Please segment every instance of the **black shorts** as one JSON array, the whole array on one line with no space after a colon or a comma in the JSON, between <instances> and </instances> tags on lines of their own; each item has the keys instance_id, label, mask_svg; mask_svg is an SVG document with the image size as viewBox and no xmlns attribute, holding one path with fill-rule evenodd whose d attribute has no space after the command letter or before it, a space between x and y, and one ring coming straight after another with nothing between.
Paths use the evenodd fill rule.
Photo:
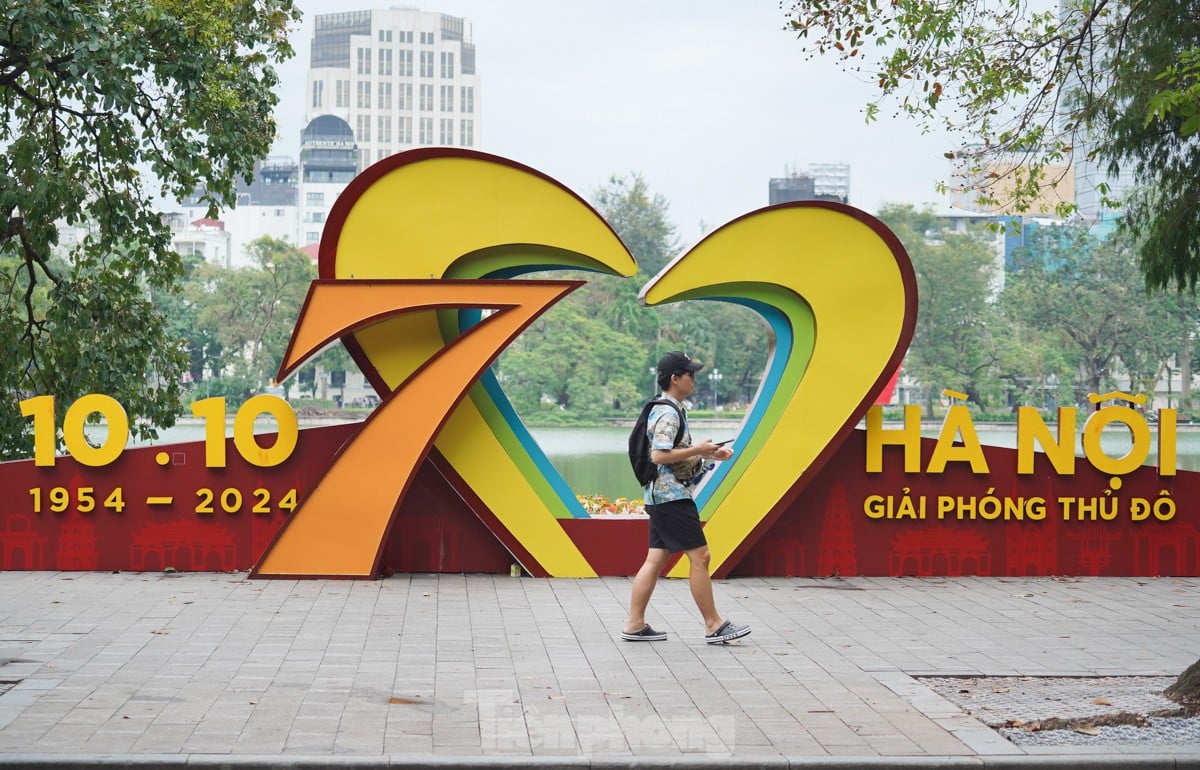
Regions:
<instances>
[{"instance_id":1,"label":"black shorts","mask_svg":"<svg viewBox=\"0 0 1200 770\"><path fill-rule=\"evenodd\" d=\"M682 499L654 505L645 505L649 518L649 547L653 549L665 549L672 553L681 552L707 545L701 524L697 507L692 499Z\"/></svg>"}]
</instances>

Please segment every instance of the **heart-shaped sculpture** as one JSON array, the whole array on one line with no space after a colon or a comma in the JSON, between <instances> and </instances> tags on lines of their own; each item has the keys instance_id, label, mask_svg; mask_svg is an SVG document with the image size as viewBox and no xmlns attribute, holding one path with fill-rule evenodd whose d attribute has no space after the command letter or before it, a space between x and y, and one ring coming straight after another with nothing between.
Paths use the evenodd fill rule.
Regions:
<instances>
[{"instance_id":1,"label":"heart-shaped sculpture","mask_svg":"<svg viewBox=\"0 0 1200 770\"><path fill-rule=\"evenodd\" d=\"M587 517L575 496L523 426L488 367L519 332L578 283L513 280L522 273L560 268L588 269L632 277L637 263L602 217L572 191L531 169L498 157L467 150L427 149L395 155L369 168L346 189L332 211L320 245L320 280L314 283L280 371L281 378L334 338L341 337L383 401L276 537L253 572L258 576L374 576L398 504L427 453L489 528L532 575L593 576L597 573L558 520ZM763 314L773 330L774 346L759 395L737 440L738 456L708 480L698 497L718 572L758 537L852 427L898 365L911 336L916 304L912 269L898 241L877 220L846 206L817 204L774 207L749 214L721 228L670 265L641 291L648 305L694 298L738 302Z\"/></svg>"},{"instance_id":2,"label":"heart-shaped sculpture","mask_svg":"<svg viewBox=\"0 0 1200 770\"><path fill-rule=\"evenodd\" d=\"M917 306L915 274L899 240L879 221L858 210L835 203L805 202L775 206L747 214L721 227L670 264L641 290L641 300L650 305L687 300L732 301L758 311L771 325L773 344L762 384L739 435L735 462L723 464L696 495L712 556L711 569L720 577L761 536L851 431L897 369L911 339ZM686 575L686 565L677 562L670 575Z\"/></svg>"}]
</instances>

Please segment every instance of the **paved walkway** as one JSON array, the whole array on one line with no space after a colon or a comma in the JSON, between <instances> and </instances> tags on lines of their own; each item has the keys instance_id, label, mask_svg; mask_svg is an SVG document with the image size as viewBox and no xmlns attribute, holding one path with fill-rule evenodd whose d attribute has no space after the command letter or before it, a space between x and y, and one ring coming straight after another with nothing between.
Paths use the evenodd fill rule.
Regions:
<instances>
[{"instance_id":1,"label":"paved walkway","mask_svg":"<svg viewBox=\"0 0 1200 770\"><path fill-rule=\"evenodd\" d=\"M501 576L405 575L379 581L246 581L244 574L22 573L0 573L0 764L39 767L91 767L99 760L140 767L450 767L454 766L627 767L1200 767L1200 744L1019 748L920 682L920 676L1056 676L1175 675L1200 656L1200 579L734 579L717 583L718 605L728 617L753 625L753 635L729 646L707 646L685 581L661 581L651 606L650 622L671 635L664 643L626 643L618 639L629 589L629 579L549 580Z\"/></svg>"}]
</instances>

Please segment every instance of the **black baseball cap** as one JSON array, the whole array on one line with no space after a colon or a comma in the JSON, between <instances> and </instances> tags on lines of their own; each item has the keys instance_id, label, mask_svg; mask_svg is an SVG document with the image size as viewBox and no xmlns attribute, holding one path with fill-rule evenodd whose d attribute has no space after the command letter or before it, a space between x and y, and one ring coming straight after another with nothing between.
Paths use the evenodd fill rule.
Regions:
<instances>
[{"instance_id":1,"label":"black baseball cap","mask_svg":"<svg viewBox=\"0 0 1200 770\"><path fill-rule=\"evenodd\" d=\"M657 366L657 370L660 376L672 374L678 371L685 371L696 372L703 368L703 364L692 359L686 354L680 351L672 351L665 354L659 361Z\"/></svg>"}]
</instances>

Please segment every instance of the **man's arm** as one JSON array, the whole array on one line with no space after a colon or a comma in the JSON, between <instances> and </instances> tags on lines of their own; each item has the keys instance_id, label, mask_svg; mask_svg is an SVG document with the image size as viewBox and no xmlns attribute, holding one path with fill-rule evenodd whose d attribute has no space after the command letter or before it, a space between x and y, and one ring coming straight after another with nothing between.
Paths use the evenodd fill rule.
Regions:
<instances>
[{"instance_id":1,"label":"man's arm","mask_svg":"<svg viewBox=\"0 0 1200 770\"><path fill-rule=\"evenodd\" d=\"M655 449L651 451L651 461L660 465L669 465L693 457L698 456L708 459L728 460L734 452L730 446L719 446L710 439L705 440L690 447L683 447L666 450Z\"/></svg>"}]
</instances>

